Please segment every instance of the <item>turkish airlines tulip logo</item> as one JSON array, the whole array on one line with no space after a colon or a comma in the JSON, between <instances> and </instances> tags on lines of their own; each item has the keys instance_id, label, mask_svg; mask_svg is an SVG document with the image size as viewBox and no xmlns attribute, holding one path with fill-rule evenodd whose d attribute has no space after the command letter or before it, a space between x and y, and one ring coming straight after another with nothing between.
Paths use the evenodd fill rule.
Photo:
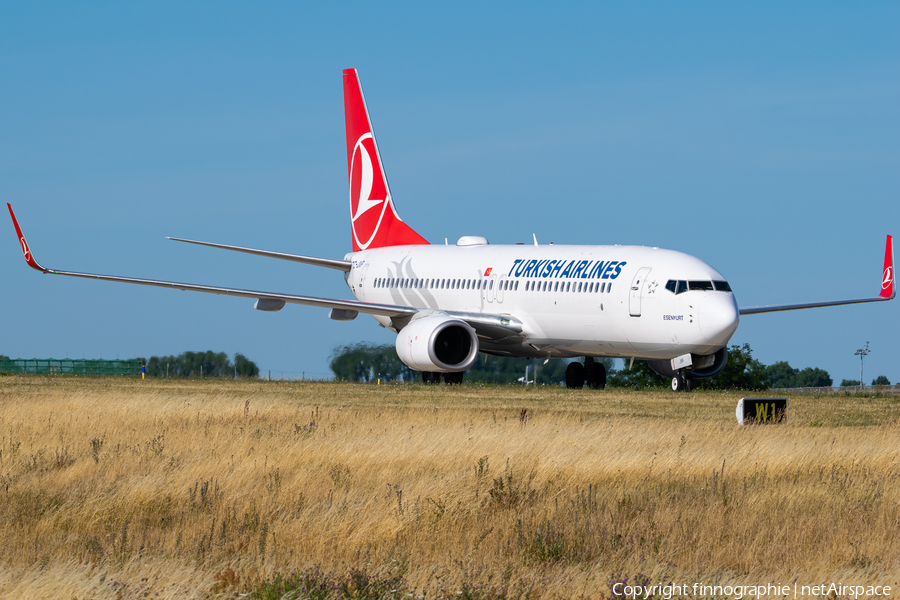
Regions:
<instances>
[{"instance_id":1,"label":"turkish airlines tulip logo","mask_svg":"<svg viewBox=\"0 0 900 600\"><path fill-rule=\"evenodd\" d=\"M359 137L354 146L350 171L350 189L351 223L355 243L363 251L373 242L381 224L390 199L377 157L374 138L370 131ZM382 210L372 210L379 206Z\"/></svg>"},{"instance_id":2,"label":"turkish airlines tulip logo","mask_svg":"<svg viewBox=\"0 0 900 600\"><path fill-rule=\"evenodd\" d=\"M886 290L890 288L892 284L892 273L893 269L892 266L885 267L882 289Z\"/></svg>"},{"instance_id":3,"label":"turkish airlines tulip logo","mask_svg":"<svg viewBox=\"0 0 900 600\"><path fill-rule=\"evenodd\" d=\"M30 261L31 257L30 256L30 251L24 236L20 238L20 241L24 256L26 260L26 261Z\"/></svg>"}]
</instances>

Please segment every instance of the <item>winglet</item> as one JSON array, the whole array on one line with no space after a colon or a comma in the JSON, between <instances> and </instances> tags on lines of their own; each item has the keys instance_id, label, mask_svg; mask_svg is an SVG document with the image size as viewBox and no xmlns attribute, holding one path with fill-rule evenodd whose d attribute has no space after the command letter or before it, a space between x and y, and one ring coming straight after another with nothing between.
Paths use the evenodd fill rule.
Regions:
<instances>
[{"instance_id":1,"label":"winglet","mask_svg":"<svg viewBox=\"0 0 900 600\"><path fill-rule=\"evenodd\" d=\"M888 235L886 241L886 245L882 286L879 296L886 299L892 299L896 296L896 291L894 283L894 267L892 243L892 236Z\"/></svg>"},{"instance_id":2,"label":"winglet","mask_svg":"<svg viewBox=\"0 0 900 600\"><path fill-rule=\"evenodd\" d=\"M15 228L18 239L26 261L29 266L44 273L48 272L48 270L41 266L34 258L17 221L16 217L10 204L7 203L8 208Z\"/></svg>"}]
</instances>

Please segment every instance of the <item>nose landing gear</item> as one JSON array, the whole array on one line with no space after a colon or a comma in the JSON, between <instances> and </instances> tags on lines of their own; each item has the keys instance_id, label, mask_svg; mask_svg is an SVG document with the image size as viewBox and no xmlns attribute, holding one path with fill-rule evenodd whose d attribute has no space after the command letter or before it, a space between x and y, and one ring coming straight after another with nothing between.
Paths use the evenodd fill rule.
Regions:
<instances>
[{"instance_id":1,"label":"nose landing gear","mask_svg":"<svg viewBox=\"0 0 900 600\"><path fill-rule=\"evenodd\" d=\"M674 392L678 392L685 391L690 392L693 388L693 378L691 374L687 372L678 372L672 379L671 385Z\"/></svg>"}]
</instances>

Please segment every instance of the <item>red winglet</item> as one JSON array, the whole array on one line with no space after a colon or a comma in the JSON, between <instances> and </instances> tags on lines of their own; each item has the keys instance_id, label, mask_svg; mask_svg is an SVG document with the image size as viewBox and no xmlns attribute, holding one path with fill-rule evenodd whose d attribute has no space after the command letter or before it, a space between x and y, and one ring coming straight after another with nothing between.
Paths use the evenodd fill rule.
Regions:
<instances>
[{"instance_id":1,"label":"red winglet","mask_svg":"<svg viewBox=\"0 0 900 600\"><path fill-rule=\"evenodd\" d=\"M33 256L17 221L16 217L10 204L7 203L8 208L16 231L17 236L27 264L33 268L42 272L46 272L47 270L37 263Z\"/></svg>"},{"instance_id":2,"label":"red winglet","mask_svg":"<svg viewBox=\"0 0 900 600\"><path fill-rule=\"evenodd\" d=\"M879 295L883 298L894 298L896 293L894 282L894 270L893 259L892 236L888 235L886 242L882 288Z\"/></svg>"},{"instance_id":3,"label":"red winglet","mask_svg":"<svg viewBox=\"0 0 900 600\"><path fill-rule=\"evenodd\" d=\"M354 252L388 246L422 244L429 243L400 219L394 206L356 70L346 68L343 72L344 98L351 218L352 246Z\"/></svg>"}]
</instances>

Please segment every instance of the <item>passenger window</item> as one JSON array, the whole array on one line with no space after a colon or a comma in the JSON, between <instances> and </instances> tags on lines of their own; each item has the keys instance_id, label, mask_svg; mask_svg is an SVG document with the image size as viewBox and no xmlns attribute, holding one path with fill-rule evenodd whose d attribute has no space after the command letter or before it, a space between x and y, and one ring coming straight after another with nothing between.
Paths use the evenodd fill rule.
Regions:
<instances>
[{"instance_id":1,"label":"passenger window","mask_svg":"<svg viewBox=\"0 0 900 600\"><path fill-rule=\"evenodd\" d=\"M489 289L492 290L493 288L493 283L495 282L491 281L490 280Z\"/></svg>"},{"instance_id":2,"label":"passenger window","mask_svg":"<svg viewBox=\"0 0 900 600\"><path fill-rule=\"evenodd\" d=\"M514 291L517 291L518 289L518 283L520 282L516 281Z\"/></svg>"}]
</instances>

